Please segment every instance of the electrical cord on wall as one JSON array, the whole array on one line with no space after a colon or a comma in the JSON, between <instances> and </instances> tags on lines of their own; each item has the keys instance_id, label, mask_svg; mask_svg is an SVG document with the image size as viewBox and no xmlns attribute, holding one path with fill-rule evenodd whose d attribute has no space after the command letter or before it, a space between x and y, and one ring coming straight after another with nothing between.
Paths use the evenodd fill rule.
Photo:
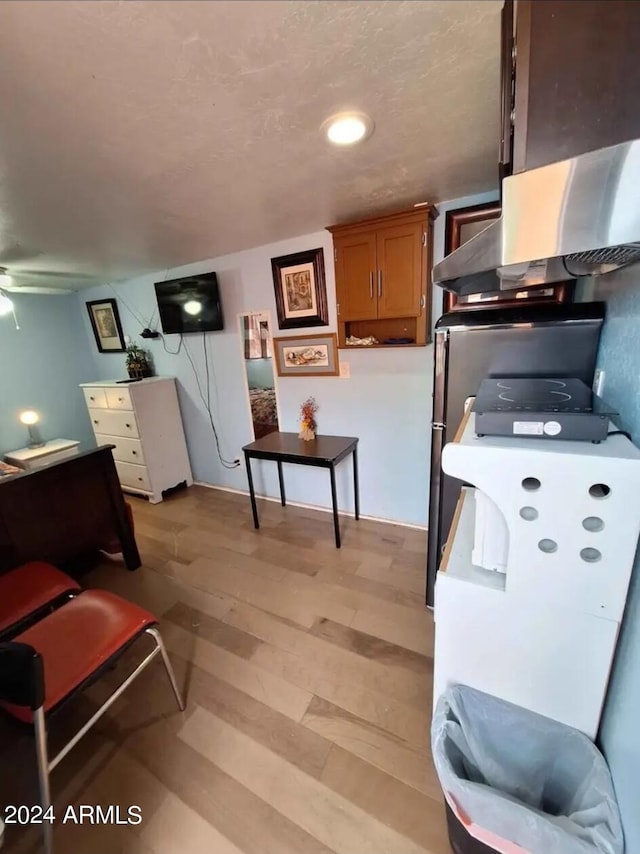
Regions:
<instances>
[{"instance_id":1,"label":"electrical cord on wall","mask_svg":"<svg viewBox=\"0 0 640 854\"><path fill-rule=\"evenodd\" d=\"M240 460L232 461L225 459L221 451L220 443L211 408L210 379L210 370L206 340L206 334L203 330L203 347L206 375L206 397L203 393L197 369L184 339L184 335L181 332L177 350L168 349L164 334L158 332L164 351L168 354L174 356L179 355L183 347L187 356L194 374L200 398L206 410L215 441L217 453L221 463L225 468L232 469L240 466ZM153 321L158 310L158 305L156 305L147 323L140 315L115 288L110 282L109 286L113 292L122 302L129 312L144 329L151 329ZM163 281L167 278L169 272L167 268Z\"/></svg>"},{"instance_id":2,"label":"electrical cord on wall","mask_svg":"<svg viewBox=\"0 0 640 854\"><path fill-rule=\"evenodd\" d=\"M148 325L141 317L138 313L127 301L115 288L112 283L108 283L108 286L112 291L115 295L124 305L137 322L141 324L145 329Z\"/></svg>"},{"instance_id":3,"label":"electrical cord on wall","mask_svg":"<svg viewBox=\"0 0 640 854\"><path fill-rule=\"evenodd\" d=\"M203 348L204 352L207 386L207 397L203 393L200 380L196 367L185 341L184 349L192 368L198 389L199 395L206 410L214 437L218 456L223 467L229 469L233 469L240 466L240 460L232 461L225 459L221 451L218 434L213 417L210 404L209 367L206 345L206 334L203 330ZM181 336L181 345L182 343L182 334Z\"/></svg>"},{"instance_id":4,"label":"electrical cord on wall","mask_svg":"<svg viewBox=\"0 0 640 854\"><path fill-rule=\"evenodd\" d=\"M179 354L182 348L183 342L183 333L180 333L180 337L178 346L177 350L173 351L169 349L166 344L164 336L162 333L158 333L158 337L160 338L161 342L166 353L170 355L175 356Z\"/></svg>"}]
</instances>

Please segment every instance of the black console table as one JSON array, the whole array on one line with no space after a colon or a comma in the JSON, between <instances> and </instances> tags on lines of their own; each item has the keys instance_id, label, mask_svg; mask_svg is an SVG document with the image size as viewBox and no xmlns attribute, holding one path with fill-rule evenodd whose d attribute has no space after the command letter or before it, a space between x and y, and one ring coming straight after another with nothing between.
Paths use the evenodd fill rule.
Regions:
<instances>
[{"instance_id":1,"label":"black console table","mask_svg":"<svg viewBox=\"0 0 640 854\"><path fill-rule=\"evenodd\" d=\"M255 529L260 529L250 459L272 460L277 462L282 507L286 505L286 500L282 464L289 463L328 468L330 475L335 541L337 549L341 547L341 541L337 502L335 471L336 465L351 453L353 460L355 518L359 520L359 494L357 448L358 438L337 436L316 436L315 440L307 441L300 439L296 433L288 432L273 432L243 447Z\"/></svg>"}]
</instances>

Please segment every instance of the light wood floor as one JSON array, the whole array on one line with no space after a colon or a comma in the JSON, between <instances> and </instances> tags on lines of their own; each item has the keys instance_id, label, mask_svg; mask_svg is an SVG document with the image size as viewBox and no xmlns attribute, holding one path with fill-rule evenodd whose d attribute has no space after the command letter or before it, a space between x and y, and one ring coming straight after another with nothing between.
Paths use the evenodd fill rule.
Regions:
<instances>
[{"instance_id":1,"label":"light wood floor","mask_svg":"<svg viewBox=\"0 0 640 854\"><path fill-rule=\"evenodd\" d=\"M394 526L343 518L343 549L334 549L331 515L261 501L261 531L253 531L247 498L195 486L155 506L130 497L144 567L132 574L117 564L102 563L84 579L85 585L107 587L161 615L161 629L188 701L186 713L178 713L159 661L154 663L52 775L53 791L59 816L68 804L141 805L144 819L140 826L61 826L56 829L56 854L390 854L449 853L441 796L429 751L433 639L432 617L423 607L425 533ZM21 727L0 719L0 802L36 802L32 744ZM144 640L106 677L52 720L50 739L55 743L90 714L95 705L140 657ZM8 851L34 852L40 836L6 829Z\"/></svg>"}]
</instances>

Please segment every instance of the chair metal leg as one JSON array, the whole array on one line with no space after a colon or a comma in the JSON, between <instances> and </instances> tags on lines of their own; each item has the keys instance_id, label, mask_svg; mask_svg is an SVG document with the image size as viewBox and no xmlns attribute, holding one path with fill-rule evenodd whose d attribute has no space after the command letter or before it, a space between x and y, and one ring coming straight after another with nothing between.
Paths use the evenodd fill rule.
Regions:
<instances>
[{"instance_id":1,"label":"chair metal leg","mask_svg":"<svg viewBox=\"0 0 640 854\"><path fill-rule=\"evenodd\" d=\"M33 717L35 734L36 750L41 806L45 812L51 806L51 802L46 725L43 707L34 710ZM51 822L44 820L43 826L45 854L53 854L53 827Z\"/></svg>"},{"instance_id":2,"label":"chair metal leg","mask_svg":"<svg viewBox=\"0 0 640 854\"><path fill-rule=\"evenodd\" d=\"M184 711L186 707L179 688L177 682L173 668L167 653L160 633L157 627L151 626L146 629L146 632L154 638L163 660L164 666L172 688L178 706L181 711Z\"/></svg>"}]
</instances>

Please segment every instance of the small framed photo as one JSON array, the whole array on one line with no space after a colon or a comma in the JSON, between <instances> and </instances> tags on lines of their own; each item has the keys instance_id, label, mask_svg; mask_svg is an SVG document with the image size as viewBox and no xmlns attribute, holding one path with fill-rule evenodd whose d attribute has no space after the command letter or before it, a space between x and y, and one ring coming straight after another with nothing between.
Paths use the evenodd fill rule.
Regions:
<instances>
[{"instance_id":1,"label":"small framed photo","mask_svg":"<svg viewBox=\"0 0 640 854\"><path fill-rule=\"evenodd\" d=\"M271 259L279 329L287 329L328 325L328 313L323 254L323 248L311 250Z\"/></svg>"},{"instance_id":2,"label":"small framed photo","mask_svg":"<svg viewBox=\"0 0 640 854\"><path fill-rule=\"evenodd\" d=\"M109 299L89 301L86 304L99 353L111 352L125 352L125 343L117 306L116 299Z\"/></svg>"},{"instance_id":3,"label":"small framed photo","mask_svg":"<svg viewBox=\"0 0 640 854\"><path fill-rule=\"evenodd\" d=\"M281 337L273 339L278 377L298 376L339 376L339 365L336 333L292 337Z\"/></svg>"}]
</instances>

